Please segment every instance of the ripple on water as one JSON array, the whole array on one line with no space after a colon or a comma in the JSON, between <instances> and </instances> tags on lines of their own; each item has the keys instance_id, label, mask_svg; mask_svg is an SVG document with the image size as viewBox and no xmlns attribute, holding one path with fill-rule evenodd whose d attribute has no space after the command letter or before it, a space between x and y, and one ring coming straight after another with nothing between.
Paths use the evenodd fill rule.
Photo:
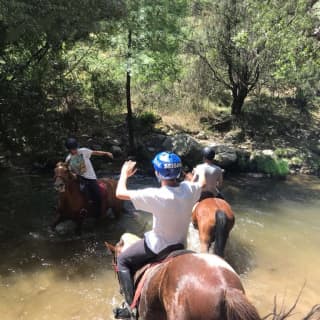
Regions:
<instances>
[{"instance_id":1,"label":"ripple on water","mask_svg":"<svg viewBox=\"0 0 320 320\"><path fill-rule=\"evenodd\" d=\"M32 176L6 180L0 178L0 202L5 203L0 214L0 248L1 252L0 277L0 310L1 320L21 319L25 320L98 319L113 319L112 310L121 300L116 279L111 266L111 258L105 250L103 241L108 240L115 243L123 232L130 231L141 235L145 229L150 228L150 215L142 213L134 215L127 213L118 221L106 220L96 227L90 220L85 223L83 236L79 237L73 235L73 223L60 225L60 232L50 233L47 228L53 217L52 207L54 202L50 178ZM236 224L231 234L226 250L226 259L241 275L248 295L263 315L272 309L274 295L279 295L279 302L284 297L289 306L295 299L303 283L307 281L297 311L304 314L314 304L319 302L318 285L320 281L320 269L313 267L320 265L319 249L320 237L319 201L318 196L320 188L319 180L291 177L286 181L276 181L241 177L226 180L224 193L231 203L236 214ZM149 186L156 186L154 178L139 176L130 182L130 187ZM198 251L200 246L198 232L190 225L188 241L189 248ZM301 313L291 319L302 319ZM127 205L128 212L133 207Z\"/></svg>"}]
</instances>

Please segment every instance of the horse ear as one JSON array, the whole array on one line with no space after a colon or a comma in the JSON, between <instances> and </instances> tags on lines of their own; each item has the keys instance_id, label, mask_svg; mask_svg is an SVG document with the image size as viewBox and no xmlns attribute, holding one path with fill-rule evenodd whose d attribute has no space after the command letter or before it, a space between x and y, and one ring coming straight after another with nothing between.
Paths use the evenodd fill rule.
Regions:
<instances>
[{"instance_id":1,"label":"horse ear","mask_svg":"<svg viewBox=\"0 0 320 320\"><path fill-rule=\"evenodd\" d=\"M114 255L116 251L116 247L107 242L105 242L106 247L108 251L111 255Z\"/></svg>"},{"instance_id":2,"label":"horse ear","mask_svg":"<svg viewBox=\"0 0 320 320\"><path fill-rule=\"evenodd\" d=\"M67 163L65 162L59 161L56 165L56 167L67 167Z\"/></svg>"}]
</instances>

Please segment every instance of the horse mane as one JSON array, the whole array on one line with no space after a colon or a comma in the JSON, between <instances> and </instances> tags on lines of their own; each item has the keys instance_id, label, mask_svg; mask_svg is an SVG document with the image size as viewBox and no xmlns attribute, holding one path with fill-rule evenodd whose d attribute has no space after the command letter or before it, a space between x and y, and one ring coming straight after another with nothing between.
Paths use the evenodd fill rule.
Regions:
<instances>
[{"instance_id":1,"label":"horse mane","mask_svg":"<svg viewBox=\"0 0 320 320\"><path fill-rule=\"evenodd\" d=\"M233 288L229 288L225 290L224 297L224 303L222 307L223 311L221 312L225 314L225 319L230 320L262 320L258 313L256 309L249 301L242 291Z\"/></svg>"},{"instance_id":2,"label":"horse mane","mask_svg":"<svg viewBox=\"0 0 320 320\"><path fill-rule=\"evenodd\" d=\"M68 163L66 162L60 161L56 164L56 168L61 167L68 168Z\"/></svg>"}]
</instances>

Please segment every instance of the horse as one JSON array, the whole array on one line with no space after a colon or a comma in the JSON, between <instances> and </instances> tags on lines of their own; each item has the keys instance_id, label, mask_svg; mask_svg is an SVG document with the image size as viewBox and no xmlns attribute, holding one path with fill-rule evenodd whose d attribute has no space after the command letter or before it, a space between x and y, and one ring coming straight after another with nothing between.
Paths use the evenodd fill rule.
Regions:
<instances>
[{"instance_id":1,"label":"horse","mask_svg":"<svg viewBox=\"0 0 320 320\"><path fill-rule=\"evenodd\" d=\"M192 223L195 229L198 229L200 241L200 249L202 253L208 253L212 243L215 242L214 249L214 253L222 257L224 256L224 252L227 240L229 236L230 232L234 225L235 217L230 205L225 200L217 198L209 197L210 198L205 198L196 204L193 209L192 216ZM193 176L191 173L185 174L185 179L191 181Z\"/></svg>"},{"instance_id":2,"label":"horse","mask_svg":"<svg viewBox=\"0 0 320 320\"><path fill-rule=\"evenodd\" d=\"M76 228L75 230L77 234L81 234L81 229L84 218L88 216L93 216L93 208L85 192L81 191L79 178L71 172L67 163L58 162L54 171L54 186L59 195L58 198L58 204L56 212L57 214L55 219L51 227L54 231L58 224L66 220L73 220L76 224ZM110 208L112 209L116 217L119 217L122 211L123 201L117 199L115 194L117 185L117 182L113 179L104 178L98 180L102 197L102 213L104 213Z\"/></svg>"},{"instance_id":3,"label":"horse","mask_svg":"<svg viewBox=\"0 0 320 320\"><path fill-rule=\"evenodd\" d=\"M229 204L224 200L217 198L206 198L198 203L194 208L192 214L192 223L196 230L198 228L199 233L201 252L208 252L212 243L215 242L214 247L214 253L222 257L223 257L226 244L230 232L234 225L235 219L234 214Z\"/></svg>"},{"instance_id":4,"label":"horse","mask_svg":"<svg viewBox=\"0 0 320 320\"><path fill-rule=\"evenodd\" d=\"M230 265L219 256L205 253L196 253L188 251L187 253L166 258L161 262L150 264L144 276L144 282L139 297L139 304L136 306L137 310L137 316L132 318L148 320L219 320L223 319L228 320L259 320L261 319L255 307L251 304L247 298L242 284L238 275ZM112 252L114 265L116 266L117 256L129 246L124 239L129 234L125 234L118 243L114 246L106 242L107 249Z\"/></svg>"}]
</instances>

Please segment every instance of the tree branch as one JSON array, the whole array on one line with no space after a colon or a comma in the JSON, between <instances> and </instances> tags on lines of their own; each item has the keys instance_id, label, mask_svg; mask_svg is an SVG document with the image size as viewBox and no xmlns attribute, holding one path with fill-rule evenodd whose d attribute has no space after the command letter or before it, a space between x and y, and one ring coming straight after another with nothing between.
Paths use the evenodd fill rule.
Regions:
<instances>
[{"instance_id":1,"label":"tree branch","mask_svg":"<svg viewBox=\"0 0 320 320\"><path fill-rule=\"evenodd\" d=\"M232 90L232 86L225 81L218 73L215 69L210 63L206 57L199 52L197 52L198 56L202 59L212 72L215 79L217 81L221 83L231 90Z\"/></svg>"}]
</instances>

